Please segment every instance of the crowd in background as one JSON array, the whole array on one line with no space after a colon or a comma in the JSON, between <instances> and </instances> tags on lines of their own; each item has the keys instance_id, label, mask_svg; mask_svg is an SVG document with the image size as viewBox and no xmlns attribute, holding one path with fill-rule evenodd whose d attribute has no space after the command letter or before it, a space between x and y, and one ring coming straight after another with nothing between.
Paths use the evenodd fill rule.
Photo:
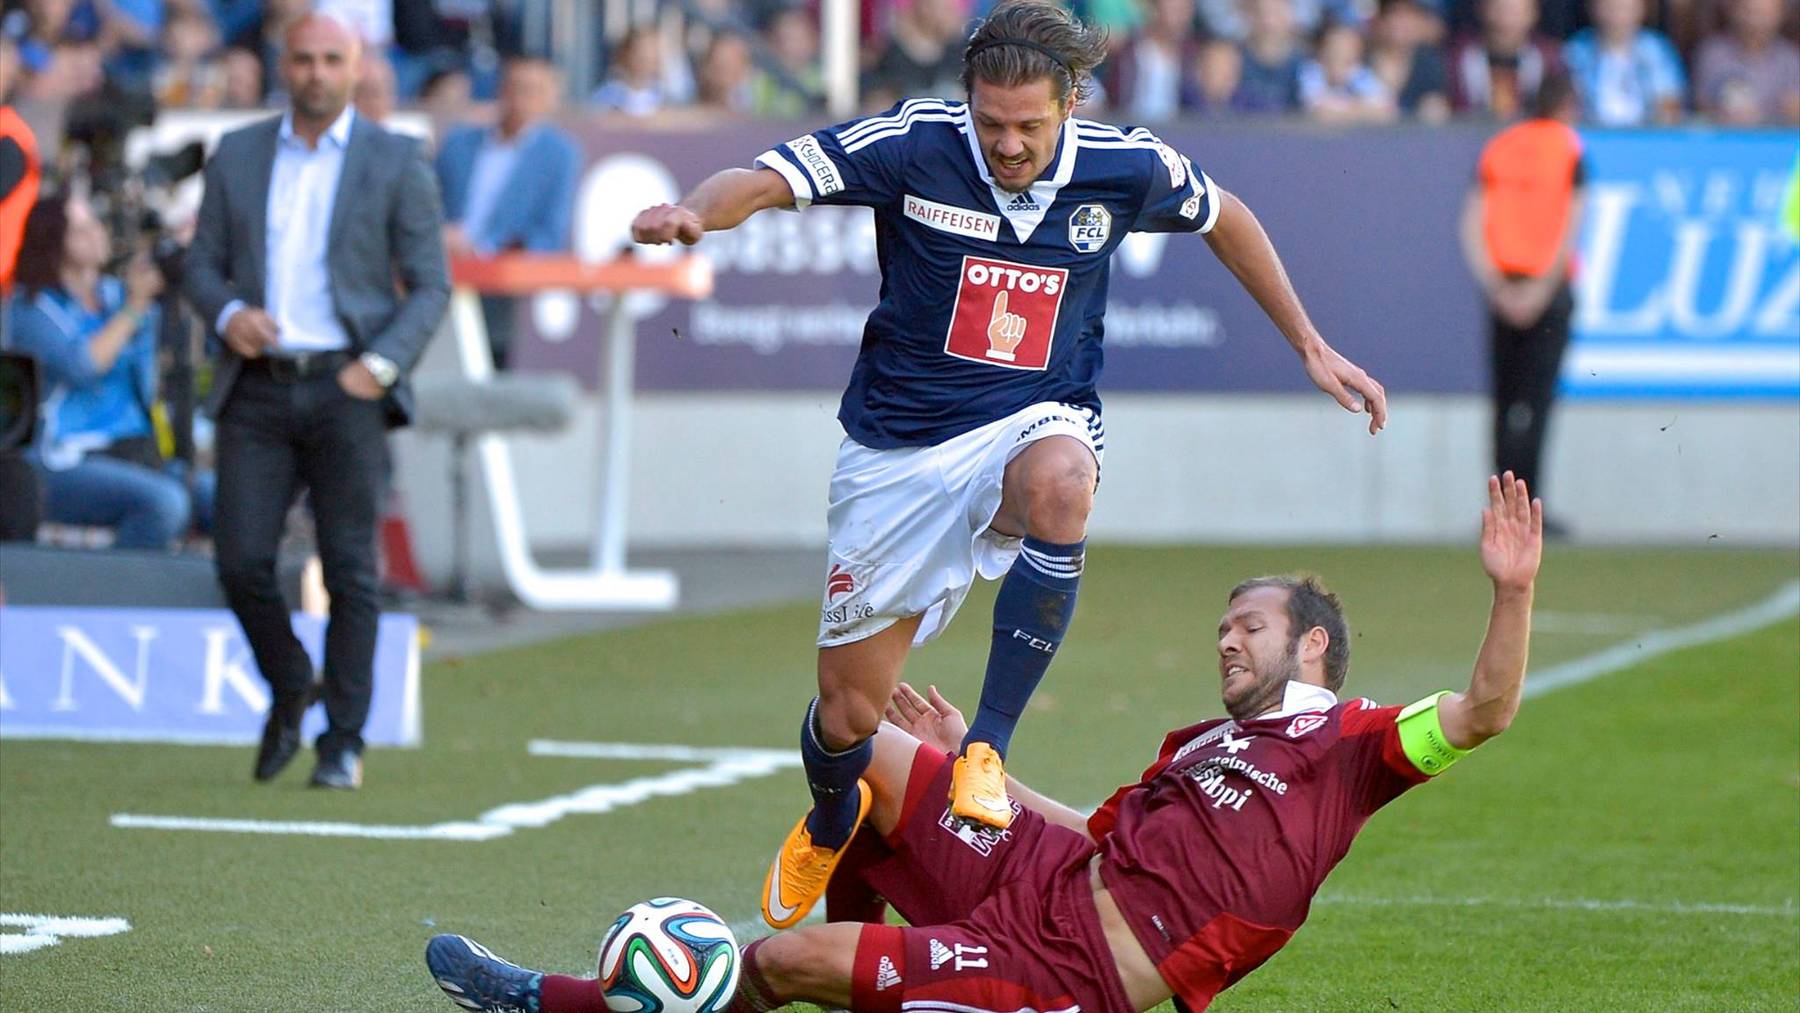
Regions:
<instances>
[{"instance_id":1,"label":"crowd in background","mask_svg":"<svg viewBox=\"0 0 1800 1013\"><path fill-rule=\"evenodd\" d=\"M1077 0L1078 12L1108 28L1113 46L1088 113L1150 124L1179 117L1302 116L1325 122L1443 121L1459 115L1509 119L1525 108L1544 77L1565 68L1576 82L1588 123L1623 126L1674 122L1694 117L1735 125L1800 124L1800 5L1791 0ZM9 98L55 106L97 96L152 100L160 107L246 109L280 105L274 62L283 30L309 5L337 9L370 40L357 105L377 115L404 103L451 122L496 93L505 55L545 51L549 0L114 0L5 0L0 27L0 90ZM814 117L823 106L818 3L663 0L658 14L610 42L595 38L595 81L571 83L591 108L639 118L687 109L766 117ZM982 16L993 0L861 0L862 105L872 111L905 97L960 94L961 45L971 19Z\"/></svg>"}]
</instances>

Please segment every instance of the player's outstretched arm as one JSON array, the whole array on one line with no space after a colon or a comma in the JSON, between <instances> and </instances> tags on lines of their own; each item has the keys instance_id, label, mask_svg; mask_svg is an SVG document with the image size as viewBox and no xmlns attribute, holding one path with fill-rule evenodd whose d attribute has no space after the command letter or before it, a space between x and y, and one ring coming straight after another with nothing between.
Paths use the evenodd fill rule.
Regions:
<instances>
[{"instance_id":1,"label":"player's outstretched arm","mask_svg":"<svg viewBox=\"0 0 1800 1013\"><path fill-rule=\"evenodd\" d=\"M1266 232L1249 208L1238 197L1215 186L1214 190L1222 203L1216 224L1205 236L1213 251L1260 306L1301 357L1310 380L1349 411L1370 413L1369 431L1372 435L1384 428L1388 414L1384 387L1368 374L1330 347L1312 324Z\"/></svg>"},{"instance_id":2,"label":"player's outstretched arm","mask_svg":"<svg viewBox=\"0 0 1800 1013\"><path fill-rule=\"evenodd\" d=\"M1444 696L1437 708L1445 738L1454 748L1467 750L1506 730L1519 707L1527 664L1534 583L1541 561L1543 516L1541 500L1531 499L1526 483L1509 472L1489 479L1489 506L1483 510L1480 551L1483 566L1494 585L1494 598L1487 629L1467 692Z\"/></svg>"},{"instance_id":3,"label":"player's outstretched arm","mask_svg":"<svg viewBox=\"0 0 1800 1013\"><path fill-rule=\"evenodd\" d=\"M947 753L959 752L967 727L963 714L940 694L935 686L928 686L928 697L921 695L903 680L893 693L885 715L887 720L928 746ZM1072 808L1031 790L1016 778L1008 775L1008 792L1021 805L1041 815L1049 822L1088 835L1087 816Z\"/></svg>"},{"instance_id":4,"label":"player's outstretched arm","mask_svg":"<svg viewBox=\"0 0 1800 1013\"><path fill-rule=\"evenodd\" d=\"M794 206L794 192L779 173L767 168L731 168L716 173L704 181L679 204L656 205L639 213L633 221L632 230L634 242L660 245L678 241L690 246L700 241L705 232L734 228L757 211L773 208L785 208Z\"/></svg>"}]
</instances>

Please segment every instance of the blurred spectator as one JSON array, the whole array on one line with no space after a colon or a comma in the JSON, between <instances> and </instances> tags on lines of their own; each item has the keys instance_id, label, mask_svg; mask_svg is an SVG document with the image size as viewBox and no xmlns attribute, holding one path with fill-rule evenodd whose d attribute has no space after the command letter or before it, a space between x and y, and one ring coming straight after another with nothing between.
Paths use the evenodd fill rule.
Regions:
<instances>
[{"instance_id":1,"label":"blurred spectator","mask_svg":"<svg viewBox=\"0 0 1800 1013\"><path fill-rule=\"evenodd\" d=\"M265 91L262 61L255 51L242 47L230 47L219 58L222 82L221 107L228 109L253 109L262 106Z\"/></svg>"},{"instance_id":2,"label":"blurred spectator","mask_svg":"<svg viewBox=\"0 0 1800 1013\"><path fill-rule=\"evenodd\" d=\"M229 42L236 40L253 30L262 14L263 0L207 0L206 7L210 12L221 38Z\"/></svg>"},{"instance_id":3,"label":"blurred spectator","mask_svg":"<svg viewBox=\"0 0 1800 1013\"><path fill-rule=\"evenodd\" d=\"M61 523L114 528L117 548L159 550L167 548L187 530L192 503L185 483L165 472L150 412L155 395L158 314L155 300L164 287L163 278L145 256L131 262L124 280L101 272L112 253L107 231L85 202L62 195L38 201L27 220L17 275L20 292L11 307L10 345L37 358L45 383L44 427L33 456L46 487L45 519Z\"/></svg>"},{"instance_id":4,"label":"blurred spectator","mask_svg":"<svg viewBox=\"0 0 1800 1013\"><path fill-rule=\"evenodd\" d=\"M1702 43L1695 57L1695 89L1697 104L1704 113L1723 122L1739 125L1800 123L1800 45L1779 35L1782 16L1780 0L1734 0L1729 10L1729 31L1711 36Z\"/></svg>"},{"instance_id":5,"label":"blurred spectator","mask_svg":"<svg viewBox=\"0 0 1800 1013\"><path fill-rule=\"evenodd\" d=\"M1201 117L1216 118L1230 113L1232 100L1241 82L1243 66L1243 52L1237 44L1227 39L1214 39L1203 44L1195 61L1195 92L1188 103L1192 111Z\"/></svg>"},{"instance_id":6,"label":"blurred spectator","mask_svg":"<svg viewBox=\"0 0 1800 1013\"><path fill-rule=\"evenodd\" d=\"M21 97L60 107L74 99L98 93L106 83L104 64L99 46L94 42L58 41L49 51L47 58L38 70L27 74L19 90Z\"/></svg>"},{"instance_id":7,"label":"blurred spectator","mask_svg":"<svg viewBox=\"0 0 1800 1013\"><path fill-rule=\"evenodd\" d=\"M1511 471L1543 495L1541 462L1562 359L1569 339L1574 303L1571 281L1581 221L1586 170L1580 136L1573 128L1580 106L1567 74L1552 71L1535 94L1532 119L1505 129L1482 150L1476 183L1465 200L1460 233L1462 252L1488 303L1493 392L1492 431L1496 473ZM1564 534L1559 525L1546 518L1546 535Z\"/></svg>"},{"instance_id":8,"label":"blurred spectator","mask_svg":"<svg viewBox=\"0 0 1800 1013\"><path fill-rule=\"evenodd\" d=\"M710 111L748 114L752 107L751 81L753 68L752 57L748 40L737 32L719 32L714 34L706 49L697 73L697 103Z\"/></svg>"},{"instance_id":9,"label":"blurred spectator","mask_svg":"<svg viewBox=\"0 0 1800 1013\"><path fill-rule=\"evenodd\" d=\"M1304 59L1304 52L1294 22L1291 0L1245 0L1248 32L1242 45L1243 58L1240 84L1233 98L1233 107L1240 112L1262 114L1290 112L1298 108L1299 71Z\"/></svg>"},{"instance_id":10,"label":"blurred spectator","mask_svg":"<svg viewBox=\"0 0 1800 1013\"><path fill-rule=\"evenodd\" d=\"M286 31L308 10L308 0L261 0L260 15L241 35L227 40L230 44L247 48L256 54L263 69L264 101L283 97L273 93L279 91L280 81L271 79L268 70L279 65Z\"/></svg>"},{"instance_id":11,"label":"blurred spectator","mask_svg":"<svg viewBox=\"0 0 1800 1013\"><path fill-rule=\"evenodd\" d=\"M525 3L514 0L392 0L396 69L402 96L418 95L426 78L439 71L455 69L468 73L474 95L485 100L496 94L499 63L505 55L527 51L519 36ZM540 9L547 7L541 0L526 0Z\"/></svg>"},{"instance_id":12,"label":"blurred spectator","mask_svg":"<svg viewBox=\"0 0 1800 1013\"><path fill-rule=\"evenodd\" d=\"M43 73L50 65L55 47L66 41L82 41L91 37L91 32L81 32L79 27L71 24L71 16L74 11L74 0L27 0L22 6L9 10L0 21L0 34L13 41L24 75L31 76Z\"/></svg>"},{"instance_id":13,"label":"blurred spectator","mask_svg":"<svg viewBox=\"0 0 1800 1013\"><path fill-rule=\"evenodd\" d=\"M382 52L369 47L363 50L359 74L353 93L353 103L358 114L364 116L377 123L385 123L393 114L397 101L395 72L392 64Z\"/></svg>"},{"instance_id":14,"label":"blurred spectator","mask_svg":"<svg viewBox=\"0 0 1800 1013\"><path fill-rule=\"evenodd\" d=\"M680 97L672 93L666 72L662 42L654 26L640 25L629 30L616 46L612 56L610 78L593 93L589 102L600 109L640 117L652 115L667 106L679 103Z\"/></svg>"},{"instance_id":15,"label":"blurred spectator","mask_svg":"<svg viewBox=\"0 0 1800 1013\"><path fill-rule=\"evenodd\" d=\"M1333 24L1322 30L1317 41L1315 59L1304 62L1299 73L1299 95L1302 106L1311 119L1328 123L1370 123L1392 121L1397 113L1394 97L1385 84L1364 61L1364 48L1362 35L1352 26Z\"/></svg>"},{"instance_id":16,"label":"blurred spectator","mask_svg":"<svg viewBox=\"0 0 1800 1013\"><path fill-rule=\"evenodd\" d=\"M1451 50L1451 103L1456 112L1485 113L1503 121L1517 117L1532 106L1538 89L1547 76L1562 69L1556 44L1533 33L1538 11L1536 0L1482 0L1480 11L1481 27L1479 35L1461 37Z\"/></svg>"},{"instance_id":17,"label":"blurred spectator","mask_svg":"<svg viewBox=\"0 0 1800 1013\"><path fill-rule=\"evenodd\" d=\"M494 127L464 126L445 136L435 162L445 206L445 245L451 256L488 255L507 250L546 252L567 250L580 156L574 139L548 121L555 113L561 89L560 74L545 60L516 56L505 64L498 101L498 122ZM516 313L515 300L509 297L484 296L483 309L496 368L507 367Z\"/></svg>"},{"instance_id":18,"label":"blurred spectator","mask_svg":"<svg viewBox=\"0 0 1800 1013\"><path fill-rule=\"evenodd\" d=\"M365 54L371 50L385 50L393 40L394 13L392 0L312 0L312 9L332 15L352 27L363 40Z\"/></svg>"},{"instance_id":19,"label":"blurred spectator","mask_svg":"<svg viewBox=\"0 0 1800 1013\"><path fill-rule=\"evenodd\" d=\"M178 8L171 13L163 30L161 60L153 75L153 93L160 106L214 108L221 104L223 97L223 69L210 59L220 40L212 18L188 8Z\"/></svg>"},{"instance_id":20,"label":"blurred spectator","mask_svg":"<svg viewBox=\"0 0 1800 1013\"><path fill-rule=\"evenodd\" d=\"M958 97L961 93L962 52L968 18L964 0L915 0L896 13L888 39L868 73L869 87L882 90L898 99L912 97Z\"/></svg>"},{"instance_id":21,"label":"blurred spectator","mask_svg":"<svg viewBox=\"0 0 1800 1013\"><path fill-rule=\"evenodd\" d=\"M1361 27L1372 4L1366 0L1290 0L1290 21L1302 35L1314 33L1328 21ZM1200 19L1207 37L1226 38L1240 42L1248 38L1254 14L1245 0L1199 0Z\"/></svg>"},{"instance_id":22,"label":"blurred spectator","mask_svg":"<svg viewBox=\"0 0 1800 1013\"><path fill-rule=\"evenodd\" d=\"M1200 42L1195 28L1195 0L1146 0L1147 15L1140 29L1113 52L1101 73L1110 106L1132 122L1163 122L1176 118L1184 104L1194 104L1198 84L1191 76L1197 69Z\"/></svg>"},{"instance_id":23,"label":"blurred spectator","mask_svg":"<svg viewBox=\"0 0 1800 1013\"><path fill-rule=\"evenodd\" d=\"M1644 27L1645 0L1590 0L1589 10L1594 26L1577 32L1564 46L1563 55L1581 99L1584 119L1602 126L1635 126L1651 122L1676 123L1682 116L1686 80L1678 55L1669 40L1660 32Z\"/></svg>"},{"instance_id":24,"label":"blurred spectator","mask_svg":"<svg viewBox=\"0 0 1800 1013\"><path fill-rule=\"evenodd\" d=\"M433 137L443 139L452 128L468 118L472 99L472 83L468 74L460 69L449 68L436 71L426 78L420 90L417 105L431 120Z\"/></svg>"},{"instance_id":25,"label":"blurred spectator","mask_svg":"<svg viewBox=\"0 0 1800 1013\"><path fill-rule=\"evenodd\" d=\"M1442 51L1435 44L1435 39L1442 34L1442 22L1417 0L1384 0L1370 26L1370 67L1396 97L1397 106L1402 114L1435 124L1444 122L1450 115L1448 74Z\"/></svg>"},{"instance_id":26,"label":"blurred spectator","mask_svg":"<svg viewBox=\"0 0 1800 1013\"><path fill-rule=\"evenodd\" d=\"M763 70L752 79L753 105L758 115L774 118L796 118L806 114L818 105L823 81L819 63L819 45L818 32L812 13L803 6L787 6L773 13L764 28L764 39L775 65Z\"/></svg>"}]
</instances>

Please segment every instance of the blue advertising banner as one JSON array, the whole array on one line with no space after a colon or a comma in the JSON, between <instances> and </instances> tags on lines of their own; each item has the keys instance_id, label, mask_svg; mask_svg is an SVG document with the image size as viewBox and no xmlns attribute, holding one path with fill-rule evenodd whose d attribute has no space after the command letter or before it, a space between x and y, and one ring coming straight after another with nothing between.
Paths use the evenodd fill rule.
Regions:
<instances>
[{"instance_id":1,"label":"blue advertising banner","mask_svg":"<svg viewBox=\"0 0 1800 1013\"><path fill-rule=\"evenodd\" d=\"M196 743L256 743L271 697L233 615L224 609L119 609L0 606L0 737ZM417 746L421 740L418 621L410 615L390 614L381 617L375 661L374 696L364 739L373 746ZM323 654L324 620L296 613L293 627L317 666ZM323 711L315 706L302 727L308 741L324 728Z\"/></svg>"},{"instance_id":2,"label":"blue advertising banner","mask_svg":"<svg viewBox=\"0 0 1800 1013\"><path fill-rule=\"evenodd\" d=\"M1670 130L1584 133L1589 166L1585 228L1581 241L1574 336L1561 381L1570 395L1610 397L1800 397L1800 224L1793 198L1800 146L1792 132L1711 132Z\"/></svg>"}]
</instances>

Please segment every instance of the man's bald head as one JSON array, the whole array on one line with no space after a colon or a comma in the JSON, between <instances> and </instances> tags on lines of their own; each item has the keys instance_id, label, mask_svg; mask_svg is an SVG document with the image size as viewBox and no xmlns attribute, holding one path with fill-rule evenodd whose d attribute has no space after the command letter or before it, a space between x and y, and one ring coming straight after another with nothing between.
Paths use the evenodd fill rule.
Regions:
<instances>
[{"instance_id":1,"label":"man's bald head","mask_svg":"<svg viewBox=\"0 0 1800 1013\"><path fill-rule=\"evenodd\" d=\"M280 65L280 72L290 96L296 127L322 129L338 118L348 104L359 74L363 43L356 30L342 18L327 12L313 11L303 15L287 29Z\"/></svg>"}]
</instances>

